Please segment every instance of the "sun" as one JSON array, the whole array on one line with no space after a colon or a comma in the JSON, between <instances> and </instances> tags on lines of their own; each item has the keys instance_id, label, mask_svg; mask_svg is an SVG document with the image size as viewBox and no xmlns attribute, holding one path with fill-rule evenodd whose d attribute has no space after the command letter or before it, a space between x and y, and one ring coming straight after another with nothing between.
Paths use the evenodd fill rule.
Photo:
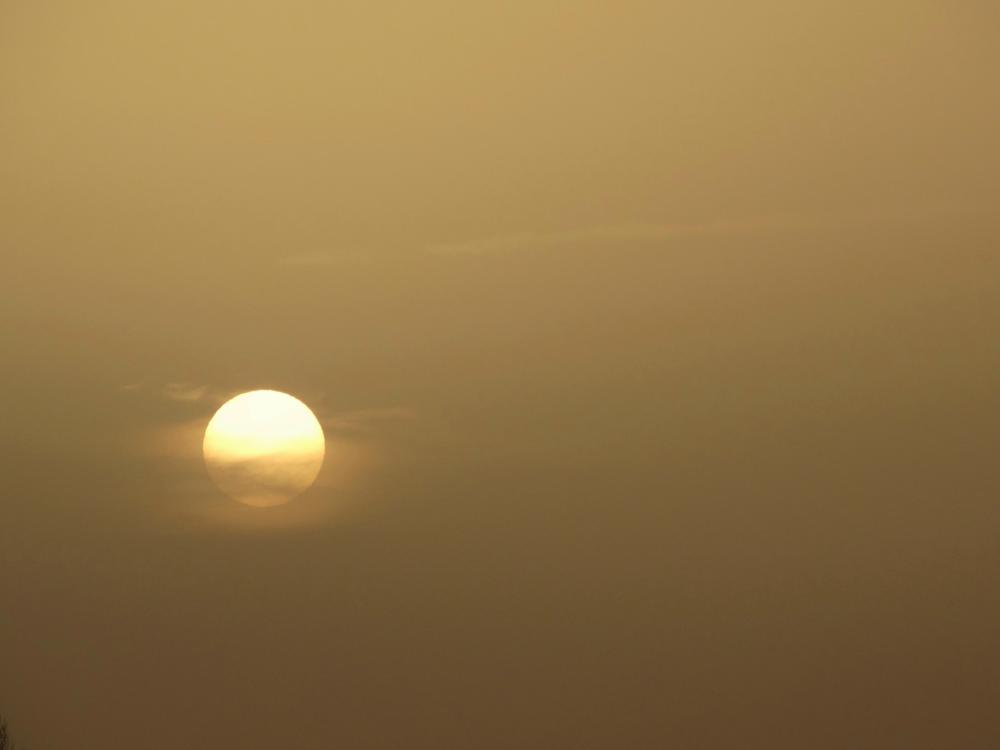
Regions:
<instances>
[{"instance_id":1,"label":"sun","mask_svg":"<svg viewBox=\"0 0 1000 750\"><path fill-rule=\"evenodd\" d=\"M275 390L255 390L235 396L220 407L207 426L203 442L203 455L208 473L223 492L239 502L256 507L269 507L287 503L312 485L320 471L325 455L325 438L321 425L309 407L293 396Z\"/></svg>"}]
</instances>

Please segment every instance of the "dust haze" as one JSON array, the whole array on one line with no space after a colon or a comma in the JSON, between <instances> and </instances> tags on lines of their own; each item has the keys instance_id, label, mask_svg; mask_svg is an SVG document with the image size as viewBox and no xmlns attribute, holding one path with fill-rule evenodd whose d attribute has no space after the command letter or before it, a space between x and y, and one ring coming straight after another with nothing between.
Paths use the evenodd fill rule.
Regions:
<instances>
[{"instance_id":1,"label":"dust haze","mask_svg":"<svg viewBox=\"0 0 1000 750\"><path fill-rule=\"evenodd\" d=\"M989 2L617 2L121 2L0 2L0 706L25 748L675 748L737 749L986 747L997 740L1000 418L999 11ZM286 507L240 508L214 488L200 459L201 430L228 395L260 388L282 389L309 404L331 439L318 483Z\"/></svg>"}]
</instances>

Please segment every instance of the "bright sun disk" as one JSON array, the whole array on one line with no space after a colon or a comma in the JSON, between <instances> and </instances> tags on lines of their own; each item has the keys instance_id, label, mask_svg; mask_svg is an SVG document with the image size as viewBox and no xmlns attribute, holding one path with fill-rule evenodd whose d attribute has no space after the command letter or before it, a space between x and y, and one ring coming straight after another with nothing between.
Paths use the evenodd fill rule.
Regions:
<instances>
[{"instance_id":1,"label":"bright sun disk","mask_svg":"<svg viewBox=\"0 0 1000 750\"><path fill-rule=\"evenodd\" d=\"M257 507L268 507L286 503L313 484L321 468L325 454L325 438L320 424L310 409L299 400L287 394L271 390L257 390L240 394L222 405L208 424L203 441L203 456L210 476L227 495L245 504Z\"/></svg>"}]
</instances>

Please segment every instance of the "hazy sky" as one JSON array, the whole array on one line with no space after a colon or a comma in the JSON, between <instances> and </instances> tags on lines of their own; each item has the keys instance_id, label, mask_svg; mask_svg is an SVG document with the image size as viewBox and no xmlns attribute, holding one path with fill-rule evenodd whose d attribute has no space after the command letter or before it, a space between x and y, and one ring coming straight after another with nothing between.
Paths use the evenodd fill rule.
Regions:
<instances>
[{"instance_id":1,"label":"hazy sky","mask_svg":"<svg viewBox=\"0 0 1000 750\"><path fill-rule=\"evenodd\" d=\"M987 0L688 2L262 2L0 2L0 708L27 749L294 748L671 748L708 750L985 747L996 741L1000 675L1000 391L1000 10ZM211 485L199 455L203 427L226 396L258 387L289 391L313 407L330 440L320 482L291 505L265 510L240 507Z\"/></svg>"}]
</instances>

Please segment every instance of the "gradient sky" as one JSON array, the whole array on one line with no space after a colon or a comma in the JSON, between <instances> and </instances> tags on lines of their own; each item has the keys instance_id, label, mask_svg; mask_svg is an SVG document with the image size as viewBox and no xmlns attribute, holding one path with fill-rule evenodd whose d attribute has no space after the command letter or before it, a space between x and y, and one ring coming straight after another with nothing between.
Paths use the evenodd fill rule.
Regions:
<instances>
[{"instance_id":1,"label":"gradient sky","mask_svg":"<svg viewBox=\"0 0 1000 750\"><path fill-rule=\"evenodd\" d=\"M1000 10L985 0L686 2L219 2L0 2L0 708L28 750L204 748L703 748L707 750L988 747L999 735L1000 337ZM235 505L210 484L199 455L202 430L225 397L258 387L289 391L313 407L330 440L319 483L290 505L264 511Z\"/></svg>"}]
</instances>

